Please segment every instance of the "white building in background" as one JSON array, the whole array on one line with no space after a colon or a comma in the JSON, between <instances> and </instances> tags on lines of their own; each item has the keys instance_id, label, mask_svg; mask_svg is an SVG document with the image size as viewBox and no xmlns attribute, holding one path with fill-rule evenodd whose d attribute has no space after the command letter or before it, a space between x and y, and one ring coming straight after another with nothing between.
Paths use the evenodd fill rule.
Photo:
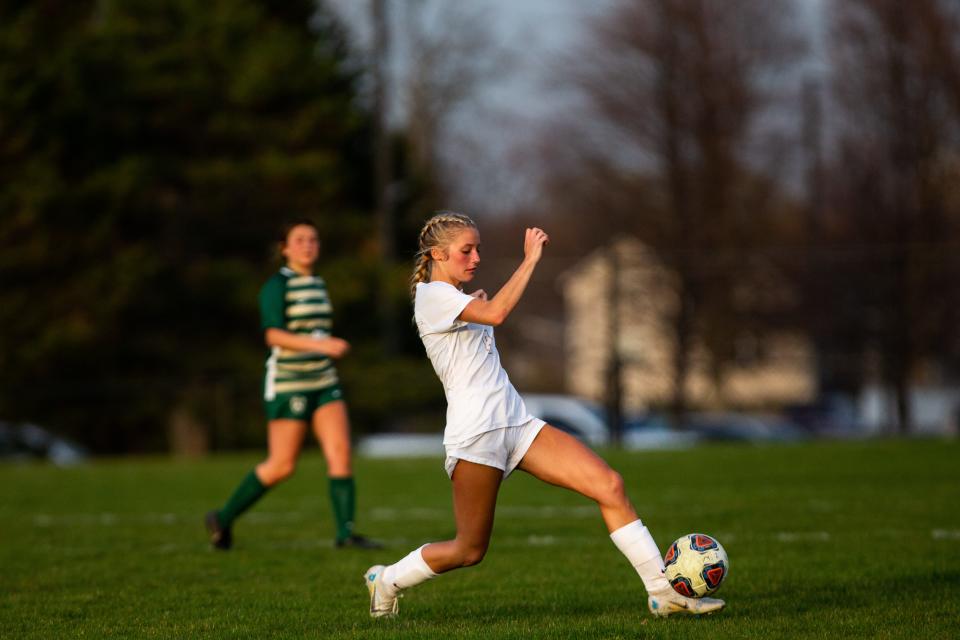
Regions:
<instances>
[{"instance_id":1,"label":"white building in background","mask_svg":"<svg viewBox=\"0 0 960 640\"><path fill-rule=\"evenodd\" d=\"M619 299L617 318L619 325L618 349L623 366L622 375L625 409L632 412L668 406L673 398L675 337L673 323L679 306L675 274L665 266L651 250L636 239L626 238L591 254L562 276L561 283L566 309L565 361L568 392L599 402L603 401L610 353L611 313L610 297L612 252L616 252ZM737 350L745 356L725 367L718 379L711 375L711 357L701 342L694 337L686 385L689 407L700 410L737 409L769 409L812 401L817 394L815 365L812 347L808 339L800 333L780 331L767 333L761 338L745 334L737 340Z\"/></svg>"}]
</instances>

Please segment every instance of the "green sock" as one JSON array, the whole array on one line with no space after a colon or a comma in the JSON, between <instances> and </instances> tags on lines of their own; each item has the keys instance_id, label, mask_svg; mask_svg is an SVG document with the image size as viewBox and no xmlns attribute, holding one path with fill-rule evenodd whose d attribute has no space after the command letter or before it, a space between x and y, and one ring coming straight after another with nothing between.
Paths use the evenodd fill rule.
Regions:
<instances>
[{"instance_id":1,"label":"green sock","mask_svg":"<svg viewBox=\"0 0 960 640\"><path fill-rule=\"evenodd\" d=\"M221 526L230 527L232 522L261 498L269 488L260 481L253 469L243 479L232 494L223 508L217 512Z\"/></svg>"},{"instance_id":2,"label":"green sock","mask_svg":"<svg viewBox=\"0 0 960 640\"><path fill-rule=\"evenodd\" d=\"M338 541L348 538L352 532L355 507L355 485L353 477L329 478L330 497L337 526L336 537Z\"/></svg>"}]
</instances>

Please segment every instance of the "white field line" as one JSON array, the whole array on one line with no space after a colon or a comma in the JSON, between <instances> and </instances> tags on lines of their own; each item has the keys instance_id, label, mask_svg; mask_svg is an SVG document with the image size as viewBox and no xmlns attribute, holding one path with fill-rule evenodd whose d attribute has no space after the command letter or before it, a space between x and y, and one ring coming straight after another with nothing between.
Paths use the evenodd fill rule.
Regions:
<instances>
[{"instance_id":1,"label":"white field line","mask_svg":"<svg viewBox=\"0 0 960 640\"><path fill-rule=\"evenodd\" d=\"M541 547L592 547L609 542L605 536L559 536L545 535L511 536L495 536L492 547L492 554L498 549ZM243 544L247 550L292 551L310 551L334 549L334 542L325 536L293 540L278 541L259 535L244 538ZM198 534L195 540L190 542L171 542L141 550L161 555L173 555L195 550L200 546L208 546L205 535ZM385 545L388 555L399 556L422 545L439 539L419 539L399 537L385 538L377 536L377 540ZM59 547L61 554L64 547Z\"/></svg>"},{"instance_id":2,"label":"white field line","mask_svg":"<svg viewBox=\"0 0 960 640\"><path fill-rule=\"evenodd\" d=\"M30 520L35 527L112 527L120 525L140 525L144 524L173 526L202 524L202 514L154 513L126 514L113 512L64 514L44 513L34 514ZM497 510L497 519L536 520L600 519L598 509L591 505L562 507L546 506L517 506L501 506ZM360 512L358 520L365 522L385 522L434 521L452 524L452 511L448 509L422 507L400 508L377 507ZM242 516L244 521L263 525L307 523L330 520L329 508L325 505L317 510L303 511L253 511ZM774 539L779 542L830 542L838 534L821 531L786 531L737 534L730 532L712 532L727 545L737 539ZM545 534L530 535L525 537L498 537L498 544L523 544L533 546L550 546L599 540L595 537L562 537ZM929 531L930 539L942 541L960 540L960 529L935 528ZM908 530L884 530L882 534L892 537L911 537L919 532ZM331 546L327 540L317 541L318 548ZM403 545L404 538L396 541Z\"/></svg>"},{"instance_id":3,"label":"white field line","mask_svg":"<svg viewBox=\"0 0 960 640\"><path fill-rule=\"evenodd\" d=\"M825 542L829 541L831 537L829 533L825 531L814 531L812 532L778 532L774 535L779 542Z\"/></svg>"},{"instance_id":4,"label":"white field line","mask_svg":"<svg viewBox=\"0 0 960 640\"><path fill-rule=\"evenodd\" d=\"M65 526L111 526L119 524L155 524L174 525L186 523L201 522L203 514L152 513L122 514L112 512L63 514L43 513L32 515L33 524L38 527ZM587 505L568 507L540 506L502 506L497 509L497 519L591 519L601 517L596 507ZM360 512L360 519L367 521L452 521L452 509L419 507L401 508L378 507ZM276 511L253 510L241 516L245 521L260 524L299 523L329 518L329 506L323 505L316 510Z\"/></svg>"},{"instance_id":5,"label":"white field line","mask_svg":"<svg viewBox=\"0 0 960 640\"><path fill-rule=\"evenodd\" d=\"M591 519L601 517L598 508L590 505L566 507L544 506L497 506L496 515L498 519L508 518L529 519ZM412 520L444 520L452 518L452 511L448 509L426 508L402 508L378 507L369 510L368 515L371 519L391 521Z\"/></svg>"},{"instance_id":6,"label":"white field line","mask_svg":"<svg viewBox=\"0 0 960 640\"><path fill-rule=\"evenodd\" d=\"M960 540L960 530L935 529L931 531L931 537L936 540Z\"/></svg>"},{"instance_id":7,"label":"white field line","mask_svg":"<svg viewBox=\"0 0 960 640\"><path fill-rule=\"evenodd\" d=\"M120 514L109 512L96 513L54 514L47 513L35 514L32 518L34 526L41 527L64 526L114 526L120 524L151 524L172 525L202 523L203 514L150 513L128 514ZM272 524L279 523L297 523L315 520L330 512L326 506L326 511L308 511L268 512L256 511L244 514L243 519L248 522Z\"/></svg>"}]
</instances>

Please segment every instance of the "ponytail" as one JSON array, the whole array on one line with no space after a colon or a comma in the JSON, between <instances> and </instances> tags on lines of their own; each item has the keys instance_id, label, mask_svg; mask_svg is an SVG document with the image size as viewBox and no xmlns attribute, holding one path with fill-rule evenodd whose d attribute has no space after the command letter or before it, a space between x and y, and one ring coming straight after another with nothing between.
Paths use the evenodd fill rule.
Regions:
<instances>
[{"instance_id":1,"label":"ponytail","mask_svg":"<svg viewBox=\"0 0 960 640\"><path fill-rule=\"evenodd\" d=\"M411 298L415 298L416 284L423 282L428 282L430 277L432 259L429 252L424 252L420 251L417 254L412 275L410 279L410 292Z\"/></svg>"}]
</instances>

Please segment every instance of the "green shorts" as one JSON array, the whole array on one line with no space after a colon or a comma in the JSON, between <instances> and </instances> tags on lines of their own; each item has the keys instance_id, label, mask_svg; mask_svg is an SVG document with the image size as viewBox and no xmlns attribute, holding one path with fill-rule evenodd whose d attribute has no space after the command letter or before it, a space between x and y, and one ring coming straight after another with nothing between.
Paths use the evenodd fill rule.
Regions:
<instances>
[{"instance_id":1,"label":"green shorts","mask_svg":"<svg viewBox=\"0 0 960 640\"><path fill-rule=\"evenodd\" d=\"M309 421L316 410L328 403L343 399L343 392L338 384L324 389L313 391L277 394L273 400L264 400L265 412L268 420L289 419Z\"/></svg>"}]
</instances>

